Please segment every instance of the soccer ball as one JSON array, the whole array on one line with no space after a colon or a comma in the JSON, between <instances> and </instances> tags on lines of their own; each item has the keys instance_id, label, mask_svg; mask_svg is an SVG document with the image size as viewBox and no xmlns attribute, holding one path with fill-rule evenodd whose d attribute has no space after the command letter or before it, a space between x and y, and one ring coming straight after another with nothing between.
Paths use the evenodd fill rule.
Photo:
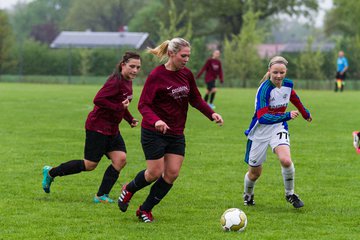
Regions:
<instances>
[{"instance_id":1,"label":"soccer ball","mask_svg":"<svg viewBox=\"0 0 360 240\"><path fill-rule=\"evenodd\" d=\"M230 208L225 211L222 215L220 221L222 227L224 231L237 231L239 232L244 231L247 225L247 217L245 213L241 210L237 208Z\"/></svg>"}]
</instances>

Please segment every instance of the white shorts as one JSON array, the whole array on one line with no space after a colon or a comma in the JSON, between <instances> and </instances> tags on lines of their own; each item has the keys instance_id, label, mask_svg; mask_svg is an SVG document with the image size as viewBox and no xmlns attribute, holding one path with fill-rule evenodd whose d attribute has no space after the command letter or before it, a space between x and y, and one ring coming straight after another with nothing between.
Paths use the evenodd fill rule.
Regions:
<instances>
[{"instance_id":1,"label":"white shorts","mask_svg":"<svg viewBox=\"0 0 360 240\"><path fill-rule=\"evenodd\" d=\"M268 146L270 146L271 147L273 152L276 147L280 145L286 145L290 146L290 139L288 131L284 129L280 129L277 131L275 131L271 138L267 141L253 141L249 139L248 139L245 156L245 161L249 166L253 166L254 167L262 165L263 161L264 163L266 159L266 154Z\"/></svg>"}]
</instances>

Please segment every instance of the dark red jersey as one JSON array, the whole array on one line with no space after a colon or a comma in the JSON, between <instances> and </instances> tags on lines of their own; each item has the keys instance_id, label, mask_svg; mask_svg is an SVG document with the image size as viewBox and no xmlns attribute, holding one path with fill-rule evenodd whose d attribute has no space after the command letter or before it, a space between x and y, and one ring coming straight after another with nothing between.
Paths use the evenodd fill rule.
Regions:
<instances>
[{"instance_id":1,"label":"dark red jersey","mask_svg":"<svg viewBox=\"0 0 360 240\"><path fill-rule=\"evenodd\" d=\"M132 87L132 81L127 80L117 74L114 74L109 77L107 81L104 85L99 91L96 95L93 101L95 105L93 110L90 112L86 121L85 128L91 131L95 131L105 135L116 135L119 131L119 125L123 118L130 124L132 122L133 118L128 109L124 109L122 102L127 99L131 102L133 94Z\"/></svg>"},{"instance_id":2,"label":"dark red jersey","mask_svg":"<svg viewBox=\"0 0 360 240\"><path fill-rule=\"evenodd\" d=\"M205 78L205 82L207 83L216 80L217 77L219 77L221 83L223 83L223 77L222 66L220 60L211 58L210 57L197 75L196 78L200 78L204 71L206 71Z\"/></svg>"},{"instance_id":3,"label":"dark red jersey","mask_svg":"<svg viewBox=\"0 0 360 240\"><path fill-rule=\"evenodd\" d=\"M167 134L178 135L182 135L183 133L187 116L188 106L189 103L201 112L211 120L214 112L202 98L196 85L194 77L191 71L185 67L183 69L176 71L167 70L164 65L160 65L153 70L149 75L146 81L139 101L138 108L143 117L142 122L142 127L156 132L154 124L159 120L164 121L170 128L167 132Z\"/></svg>"}]
</instances>

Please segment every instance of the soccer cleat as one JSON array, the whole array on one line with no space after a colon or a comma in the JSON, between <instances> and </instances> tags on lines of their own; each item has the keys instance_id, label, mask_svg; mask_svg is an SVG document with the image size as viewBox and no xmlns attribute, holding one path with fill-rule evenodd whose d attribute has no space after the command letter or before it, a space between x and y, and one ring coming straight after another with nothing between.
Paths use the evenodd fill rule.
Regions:
<instances>
[{"instance_id":1,"label":"soccer cleat","mask_svg":"<svg viewBox=\"0 0 360 240\"><path fill-rule=\"evenodd\" d=\"M290 195L286 195L286 200L290 203L296 208L300 208L304 206L304 204L300 198L299 199L298 195L294 194Z\"/></svg>"},{"instance_id":2,"label":"soccer cleat","mask_svg":"<svg viewBox=\"0 0 360 240\"><path fill-rule=\"evenodd\" d=\"M44 166L43 169L43 176L42 187L45 192L46 193L50 193L50 189L51 183L52 183L54 178L53 178L49 175L49 171L53 168L50 166Z\"/></svg>"},{"instance_id":3,"label":"soccer cleat","mask_svg":"<svg viewBox=\"0 0 360 240\"><path fill-rule=\"evenodd\" d=\"M96 203L114 203L114 200L108 197L110 196L107 194L103 194L105 195L99 196L95 195L93 200L95 204Z\"/></svg>"},{"instance_id":4,"label":"soccer cleat","mask_svg":"<svg viewBox=\"0 0 360 240\"><path fill-rule=\"evenodd\" d=\"M123 212L126 212L130 201L133 195L134 194L126 190L127 183L126 185L123 185L121 193L118 199L118 205L119 209Z\"/></svg>"},{"instance_id":5,"label":"soccer cleat","mask_svg":"<svg viewBox=\"0 0 360 240\"><path fill-rule=\"evenodd\" d=\"M244 193L244 205L247 206L251 206L255 205L254 196L254 194L250 195Z\"/></svg>"},{"instance_id":6,"label":"soccer cleat","mask_svg":"<svg viewBox=\"0 0 360 240\"><path fill-rule=\"evenodd\" d=\"M360 154L360 145L359 138L360 132L356 131L355 131L352 133L353 137L353 145L355 148L357 153Z\"/></svg>"},{"instance_id":7,"label":"soccer cleat","mask_svg":"<svg viewBox=\"0 0 360 240\"><path fill-rule=\"evenodd\" d=\"M153 219L152 212L150 211L146 211L139 209L142 207L140 206L136 212L136 215L142 222L149 223L153 222L154 218Z\"/></svg>"},{"instance_id":8,"label":"soccer cleat","mask_svg":"<svg viewBox=\"0 0 360 240\"><path fill-rule=\"evenodd\" d=\"M217 107L213 104L210 103L208 104L211 109L215 109Z\"/></svg>"}]
</instances>

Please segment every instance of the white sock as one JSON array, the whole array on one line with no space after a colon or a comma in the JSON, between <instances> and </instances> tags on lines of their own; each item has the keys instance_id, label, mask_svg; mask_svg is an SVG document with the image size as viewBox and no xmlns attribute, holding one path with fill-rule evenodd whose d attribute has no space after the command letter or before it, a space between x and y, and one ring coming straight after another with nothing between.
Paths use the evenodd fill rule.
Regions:
<instances>
[{"instance_id":1,"label":"white sock","mask_svg":"<svg viewBox=\"0 0 360 240\"><path fill-rule=\"evenodd\" d=\"M294 188L295 174L295 170L293 162L290 167L286 168L282 167L282 172L284 184L285 190L286 195L290 195L294 194Z\"/></svg>"},{"instance_id":2,"label":"white sock","mask_svg":"<svg viewBox=\"0 0 360 240\"><path fill-rule=\"evenodd\" d=\"M253 195L254 191L254 189L256 181L254 181L250 180L248 176L248 171L245 175L244 180L244 194L249 195L249 196Z\"/></svg>"}]
</instances>

